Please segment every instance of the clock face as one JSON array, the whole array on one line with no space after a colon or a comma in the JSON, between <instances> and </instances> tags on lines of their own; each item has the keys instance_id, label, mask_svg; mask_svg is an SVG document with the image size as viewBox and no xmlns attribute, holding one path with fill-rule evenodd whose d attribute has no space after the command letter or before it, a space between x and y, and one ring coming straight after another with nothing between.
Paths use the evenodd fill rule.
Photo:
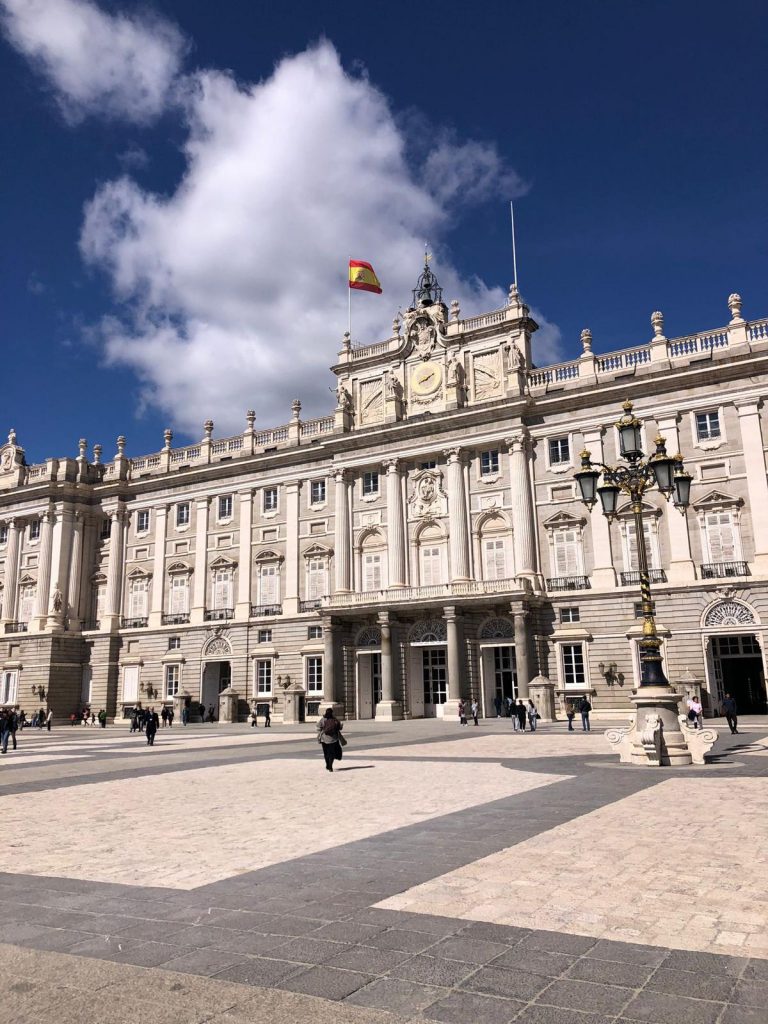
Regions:
<instances>
[{"instance_id":1,"label":"clock face","mask_svg":"<svg viewBox=\"0 0 768 1024\"><path fill-rule=\"evenodd\" d=\"M442 368L435 362L427 361L414 368L411 375L411 388L416 394L423 395L428 395L434 392L440 387L442 380Z\"/></svg>"}]
</instances>

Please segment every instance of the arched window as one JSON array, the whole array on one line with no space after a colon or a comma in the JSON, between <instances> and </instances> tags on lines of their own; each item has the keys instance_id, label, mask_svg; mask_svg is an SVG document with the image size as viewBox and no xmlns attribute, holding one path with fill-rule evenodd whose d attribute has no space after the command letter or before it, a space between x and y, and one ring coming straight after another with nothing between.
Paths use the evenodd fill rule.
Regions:
<instances>
[{"instance_id":1,"label":"arched window","mask_svg":"<svg viewBox=\"0 0 768 1024\"><path fill-rule=\"evenodd\" d=\"M435 522L423 525L417 534L418 572L419 585L424 586L441 585L447 579L447 552L445 535L442 528Z\"/></svg>"},{"instance_id":2,"label":"arched window","mask_svg":"<svg viewBox=\"0 0 768 1024\"><path fill-rule=\"evenodd\" d=\"M480 526L480 542L483 578L487 580L497 580L510 578L514 576L513 552L511 532L505 518L499 514L494 514L483 520Z\"/></svg>"},{"instance_id":3,"label":"arched window","mask_svg":"<svg viewBox=\"0 0 768 1024\"><path fill-rule=\"evenodd\" d=\"M386 548L384 536L376 529L366 534L362 540L360 555L361 562L360 581L362 590L367 592L381 590L386 588Z\"/></svg>"}]
</instances>

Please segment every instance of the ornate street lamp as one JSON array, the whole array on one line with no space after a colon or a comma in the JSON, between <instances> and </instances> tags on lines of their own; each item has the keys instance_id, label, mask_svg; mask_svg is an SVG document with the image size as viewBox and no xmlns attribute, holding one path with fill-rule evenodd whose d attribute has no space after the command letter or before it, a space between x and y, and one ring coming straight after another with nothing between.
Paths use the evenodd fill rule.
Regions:
<instances>
[{"instance_id":1,"label":"ornate street lamp","mask_svg":"<svg viewBox=\"0 0 768 1024\"><path fill-rule=\"evenodd\" d=\"M575 475L582 501L591 509L599 497L603 513L610 522L615 518L620 494L628 494L635 527L643 618L643 635L639 643L641 674L640 687L671 687L663 672L660 640L655 626L642 513L642 502L644 493L655 485L668 502L671 496L675 505L684 515L690 500L691 476L685 470L682 457L679 453L673 458L667 454L664 437L656 437L654 453L646 460L642 448L641 422L633 415L631 400L623 403L624 413L617 423L621 457L626 464L612 467L592 462L590 453L586 450L581 453L581 468ZM603 482L597 485L601 475Z\"/></svg>"}]
</instances>

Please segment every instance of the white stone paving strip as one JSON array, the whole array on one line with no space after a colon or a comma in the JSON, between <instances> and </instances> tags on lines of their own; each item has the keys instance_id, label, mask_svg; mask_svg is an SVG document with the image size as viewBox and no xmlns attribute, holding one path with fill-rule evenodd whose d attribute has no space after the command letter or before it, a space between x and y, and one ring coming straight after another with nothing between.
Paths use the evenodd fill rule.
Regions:
<instances>
[{"instance_id":1,"label":"white stone paving strip","mask_svg":"<svg viewBox=\"0 0 768 1024\"><path fill-rule=\"evenodd\" d=\"M381 902L381 908L581 934L600 938L768 959L768 886L765 879L768 860L768 791L765 780L756 778L671 779Z\"/></svg>"},{"instance_id":2,"label":"white stone paving strip","mask_svg":"<svg viewBox=\"0 0 768 1024\"><path fill-rule=\"evenodd\" d=\"M510 725L509 734L493 733L474 735L472 726L461 730L458 739L419 744L403 744L396 746L375 748L355 745L354 756L362 753L373 756L398 758L415 757L432 759L485 758L496 761L507 759L533 759L554 757L607 755L611 753L610 746L602 733L584 733L580 730L569 736L566 729L563 734L538 732L513 733Z\"/></svg>"},{"instance_id":3,"label":"white stone paving strip","mask_svg":"<svg viewBox=\"0 0 768 1024\"><path fill-rule=\"evenodd\" d=\"M465 765L445 762L425 763L414 773L413 763L372 759L347 765L350 770L326 773L319 750L315 759L283 759L190 770L85 784L66 790L46 790L34 793L35 815L28 814L30 797L21 793L3 797L5 819L14 822L13 833L0 848L0 871L62 876L108 882L181 888L195 887L477 805L549 785L567 777L511 771L496 764Z\"/></svg>"}]
</instances>

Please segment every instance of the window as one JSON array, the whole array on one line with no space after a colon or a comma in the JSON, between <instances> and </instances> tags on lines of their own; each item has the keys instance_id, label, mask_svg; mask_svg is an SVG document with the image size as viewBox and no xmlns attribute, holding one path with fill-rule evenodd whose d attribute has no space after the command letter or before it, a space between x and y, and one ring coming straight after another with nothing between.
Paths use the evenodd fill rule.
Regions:
<instances>
[{"instance_id":1,"label":"window","mask_svg":"<svg viewBox=\"0 0 768 1024\"><path fill-rule=\"evenodd\" d=\"M136 532L140 534L149 532L150 522L150 514L149 510L141 510L137 513L136 528Z\"/></svg>"},{"instance_id":2,"label":"window","mask_svg":"<svg viewBox=\"0 0 768 1024\"><path fill-rule=\"evenodd\" d=\"M307 579L306 594L307 600L317 600L323 597L328 591L327 578L327 560L323 557L312 557L307 560Z\"/></svg>"},{"instance_id":3,"label":"window","mask_svg":"<svg viewBox=\"0 0 768 1024\"><path fill-rule=\"evenodd\" d=\"M381 554L377 553L364 553L363 558L363 570L362 589L366 591L382 590L382 561Z\"/></svg>"},{"instance_id":4,"label":"window","mask_svg":"<svg viewBox=\"0 0 768 1024\"><path fill-rule=\"evenodd\" d=\"M264 488L263 495L263 511L266 512L276 511L278 507L278 491L276 487Z\"/></svg>"},{"instance_id":5,"label":"window","mask_svg":"<svg viewBox=\"0 0 768 1024\"><path fill-rule=\"evenodd\" d=\"M179 650L181 647L181 638L177 636L172 636L174 637L169 637L168 644L168 650Z\"/></svg>"},{"instance_id":6,"label":"window","mask_svg":"<svg viewBox=\"0 0 768 1024\"><path fill-rule=\"evenodd\" d=\"M323 661L322 657L306 657L306 689L308 693L322 693L323 689Z\"/></svg>"},{"instance_id":7,"label":"window","mask_svg":"<svg viewBox=\"0 0 768 1024\"><path fill-rule=\"evenodd\" d=\"M699 441L720 439L721 435L721 430L718 411L707 411L709 412L697 413L695 418L697 438Z\"/></svg>"},{"instance_id":8,"label":"window","mask_svg":"<svg viewBox=\"0 0 768 1024\"><path fill-rule=\"evenodd\" d=\"M731 511L720 511L716 512L708 512L704 519L707 548L710 563L720 563L740 560L740 547L736 524L735 525Z\"/></svg>"},{"instance_id":9,"label":"window","mask_svg":"<svg viewBox=\"0 0 768 1024\"><path fill-rule=\"evenodd\" d=\"M106 518L101 521L100 532L100 538L105 539L109 538L111 534L111 530L112 522L110 518Z\"/></svg>"},{"instance_id":10,"label":"window","mask_svg":"<svg viewBox=\"0 0 768 1024\"><path fill-rule=\"evenodd\" d=\"M550 465L560 465L570 463L570 451L569 438L565 436L566 437L550 438L548 442L549 459Z\"/></svg>"},{"instance_id":11,"label":"window","mask_svg":"<svg viewBox=\"0 0 768 1024\"><path fill-rule=\"evenodd\" d=\"M263 606L274 606L280 604L280 581L279 566L275 563L262 565L259 574L259 604Z\"/></svg>"},{"instance_id":12,"label":"window","mask_svg":"<svg viewBox=\"0 0 768 1024\"><path fill-rule=\"evenodd\" d=\"M6 545L8 538L8 529L7 525L0 525L0 545Z\"/></svg>"},{"instance_id":13,"label":"window","mask_svg":"<svg viewBox=\"0 0 768 1024\"><path fill-rule=\"evenodd\" d=\"M176 664L170 664L165 666L165 694L167 698L171 698L177 695L179 691L180 681L180 665Z\"/></svg>"},{"instance_id":14,"label":"window","mask_svg":"<svg viewBox=\"0 0 768 1024\"><path fill-rule=\"evenodd\" d=\"M324 503L326 499L326 484L325 480L319 480L317 481L312 481L310 487L310 503L313 505Z\"/></svg>"},{"instance_id":15,"label":"window","mask_svg":"<svg viewBox=\"0 0 768 1024\"><path fill-rule=\"evenodd\" d=\"M187 502L177 504L176 509L176 528L181 527L188 526L190 522L190 504Z\"/></svg>"},{"instance_id":16,"label":"window","mask_svg":"<svg viewBox=\"0 0 768 1024\"><path fill-rule=\"evenodd\" d=\"M563 680L565 688L585 688L585 675L583 645L579 644L561 644L563 675Z\"/></svg>"},{"instance_id":17,"label":"window","mask_svg":"<svg viewBox=\"0 0 768 1024\"><path fill-rule=\"evenodd\" d=\"M32 520L29 525L29 536L30 540L38 540L40 536L41 529L41 525L39 520Z\"/></svg>"},{"instance_id":18,"label":"window","mask_svg":"<svg viewBox=\"0 0 768 1024\"><path fill-rule=\"evenodd\" d=\"M94 614L96 622L100 621L104 617L106 609L106 598L107 588L106 583L99 583L94 588Z\"/></svg>"},{"instance_id":19,"label":"window","mask_svg":"<svg viewBox=\"0 0 768 1024\"><path fill-rule=\"evenodd\" d=\"M437 465L436 460L428 460L419 463L419 470L429 470L436 469Z\"/></svg>"},{"instance_id":20,"label":"window","mask_svg":"<svg viewBox=\"0 0 768 1024\"><path fill-rule=\"evenodd\" d=\"M231 495L218 497L218 520L221 521L229 520L232 518L233 508L233 499Z\"/></svg>"},{"instance_id":21,"label":"window","mask_svg":"<svg viewBox=\"0 0 768 1024\"><path fill-rule=\"evenodd\" d=\"M149 583L148 578L141 578L130 581L128 619L134 619L143 618L147 616L147 602Z\"/></svg>"},{"instance_id":22,"label":"window","mask_svg":"<svg viewBox=\"0 0 768 1024\"><path fill-rule=\"evenodd\" d=\"M134 704L138 701L139 695L139 675L140 669L139 665L130 665L123 668L123 702L127 704Z\"/></svg>"},{"instance_id":23,"label":"window","mask_svg":"<svg viewBox=\"0 0 768 1024\"><path fill-rule=\"evenodd\" d=\"M486 538L483 544L484 568L484 578L490 580L507 578L506 556L506 543L504 538Z\"/></svg>"},{"instance_id":24,"label":"window","mask_svg":"<svg viewBox=\"0 0 768 1024\"><path fill-rule=\"evenodd\" d=\"M173 575L170 580L169 611L169 615L184 615L189 613L189 579L187 575Z\"/></svg>"},{"instance_id":25,"label":"window","mask_svg":"<svg viewBox=\"0 0 768 1024\"><path fill-rule=\"evenodd\" d=\"M323 627L318 625L308 626L308 640L322 639L323 635Z\"/></svg>"},{"instance_id":26,"label":"window","mask_svg":"<svg viewBox=\"0 0 768 1024\"><path fill-rule=\"evenodd\" d=\"M560 609L559 616L560 622L564 624L569 623L576 623L580 621L580 613L578 607L566 607Z\"/></svg>"},{"instance_id":27,"label":"window","mask_svg":"<svg viewBox=\"0 0 768 1024\"><path fill-rule=\"evenodd\" d=\"M377 495L379 492L379 473L376 471L371 471L363 473L363 495Z\"/></svg>"},{"instance_id":28,"label":"window","mask_svg":"<svg viewBox=\"0 0 768 1024\"><path fill-rule=\"evenodd\" d=\"M637 535L634 521L626 521L626 540L625 563L628 571L639 571L639 563L637 545ZM659 559L655 533L652 529L650 520L643 519L643 530L648 568L659 568Z\"/></svg>"},{"instance_id":29,"label":"window","mask_svg":"<svg viewBox=\"0 0 768 1024\"><path fill-rule=\"evenodd\" d=\"M256 661L256 690L257 696L270 696L272 693L272 663L271 659L260 659Z\"/></svg>"},{"instance_id":30,"label":"window","mask_svg":"<svg viewBox=\"0 0 768 1024\"><path fill-rule=\"evenodd\" d=\"M19 600L18 621L27 623L31 620L33 615L36 596L36 585L25 585L20 588L19 595Z\"/></svg>"},{"instance_id":31,"label":"window","mask_svg":"<svg viewBox=\"0 0 768 1024\"><path fill-rule=\"evenodd\" d=\"M213 575L212 604L213 610L233 609L232 592L232 571L229 569L216 569Z\"/></svg>"},{"instance_id":32,"label":"window","mask_svg":"<svg viewBox=\"0 0 768 1024\"><path fill-rule=\"evenodd\" d=\"M552 536L554 551L554 570L557 577L581 575L580 542L580 531L575 528L563 528L554 530Z\"/></svg>"},{"instance_id":33,"label":"window","mask_svg":"<svg viewBox=\"0 0 768 1024\"><path fill-rule=\"evenodd\" d=\"M420 553L420 585L425 586L435 585L442 582L441 552L440 546L421 546Z\"/></svg>"},{"instance_id":34,"label":"window","mask_svg":"<svg viewBox=\"0 0 768 1024\"><path fill-rule=\"evenodd\" d=\"M15 704L17 699L18 681L18 672L7 670L2 672L0 679L0 704Z\"/></svg>"},{"instance_id":35,"label":"window","mask_svg":"<svg viewBox=\"0 0 768 1024\"><path fill-rule=\"evenodd\" d=\"M263 644L272 643L273 637L273 632L271 628L263 628L258 630L257 639L258 639L258 643Z\"/></svg>"},{"instance_id":36,"label":"window","mask_svg":"<svg viewBox=\"0 0 768 1024\"><path fill-rule=\"evenodd\" d=\"M498 475L500 466L499 459L499 451L494 449L482 452L480 458L481 472L481 476Z\"/></svg>"}]
</instances>

